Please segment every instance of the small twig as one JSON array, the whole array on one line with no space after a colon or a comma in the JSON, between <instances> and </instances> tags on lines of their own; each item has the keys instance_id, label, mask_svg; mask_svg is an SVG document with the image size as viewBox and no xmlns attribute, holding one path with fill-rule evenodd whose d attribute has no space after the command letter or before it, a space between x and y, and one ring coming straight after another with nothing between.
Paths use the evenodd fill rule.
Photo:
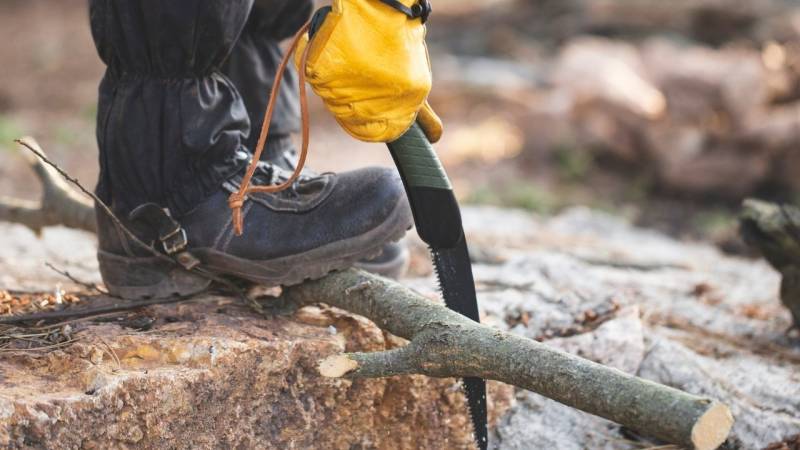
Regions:
<instances>
[{"instance_id":1,"label":"small twig","mask_svg":"<svg viewBox=\"0 0 800 450\"><path fill-rule=\"evenodd\" d=\"M17 335L11 335L13 336L9 336L9 340L12 341L19 341L38 344L42 342L42 340L40 339L36 339L29 337Z\"/></svg>"},{"instance_id":2,"label":"small twig","mask_svg":"<svg viewBox=\"0 0 800 450\"><path fill-rule=\"evenodd\" d=\"M112 357L115 361L117 365L118 370L121 369L121 362L119 358L116 353L106 340L101 336L100 335L96 335L96 336L105 346Z\"/></svg>"},{"instance_id":3,"label":"small twig","mask_svg":"<svg viewBox=\"0 0 800 450\"><path fill-rule=\"evenodd\" d=\"M47 337L53 333L49 331L41 333L23 334L15 334L11 333L3 335L0 335L0 339L18 339L23 340L27 339L31 340L38 337Z\"/></svg>"},{"instance_id":4,"label":"small twig","mask_svg":"<svg viewBox=\"0 0 800 450\"><path fill-rule=\"evenodd\" d=\"M95 320L105 318L113 317L118 314L113 312L111 313L100 314L76 318L59 322L55 322L45 325L31 325L33 326L22 325L21 327L26 330L50 330L68 325L70 325L88 320ZM11 326L11 329L18 328L21 326L14 327L13 324L0 324L0 326L4 325ZM40 319L38 323L42 322ZM1 329L0 333L2 333Z\"/></svg>"},{"instance_id":5,"label":"small twig","mask_svg":"<svg viewBox=\"0 0 800 450\"><path fill-rule=\"evenodd\" d=\"M79 338L75 338L67 341L46 346L29 348L25 349L0 349L0 354L14 354L19 353L23 354L27 352L35 352L55 349L67 346L81 339Z\"/></svg>"},{"instance_id":6,"label":"small twig","mask_svg":"<svg viewBox=\"0 0 800 450\"><path fill-rule=\"evenodd\" d=\"M142 248L161 260L168 263L178 265L175 261L139 239L132 231L125 226L122 222L104 202L95 194L87 189L75 178L71 176L59 166L48 158L38 146L35 142L32 144L24 138L15 140L15 142L24 147L34 154L43 162L55 170L67 181L75 186L84 194L93 199L96 205L100 207L108 216L126 235L129 239Z\"/></svg>"},{"instance_id":7,"label":"small twig","mask_svg":"<svg viewBox=\"0 0 800 450\"><path fill-rule=\"evenodd\" d=\"M112 294L111 294L104 289L100 288L97 284L83 281L78 279L72 275L67 271L56 268L52 263L46 262L45 265L47 267L58 274L63 276L71 281L76 284L82 286L87 289L97 292L103 295L115 298L121 298Z\"/></svg>"},{"instance_id":8,"label":"small twig","mask_svg":"<svg viewBox=\"0 0 800 450\"><path fill-rule=\"evenodd\" d=\"M85 318L94 317L107 314L134 310L149 306L160 304L172 304L192 300L197 296L190 296L178 297L163 299L153 299L134 302L128 302L93 308L85 308L70 310L55 311L15 316L0 318L0 325L7 324L20 324L28 322L49 321L54 320L76 318Z\"/></svg>"}]
</instances>

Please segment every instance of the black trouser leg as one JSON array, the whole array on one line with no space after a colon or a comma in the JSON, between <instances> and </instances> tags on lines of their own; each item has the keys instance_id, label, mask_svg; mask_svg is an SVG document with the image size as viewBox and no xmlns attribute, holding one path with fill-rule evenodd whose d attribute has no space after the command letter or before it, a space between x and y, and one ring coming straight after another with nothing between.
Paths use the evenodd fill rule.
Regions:
<instances>
[{"instance_id":1,"label":"black trouser leg","mask_svg":"<svg viewBox=\"0 0 800 450\"><path fill-rule=\"evenodd\" d=\"M246 106L251 122L251 132L245 143L248 148L254 149L261 130L264 115L275 74L283 55L280 45L281 41L294 35L311 14L313 4L312 0L258 0L255 4L240 38L222 70L240 92ZM291 133L299 131L299 105L297 79L297 74L292 63L285 73L270 128L270 139L261 158L265 160L275 160L289 145L287 136Z\"/></svg>"},{"instance_id":2,"label":"black trouser leg","mask_svg":"<svg viewBox=\"0 0 800 450\"><path fill-rule=\"evenodd\" d=\"M97 136L100 153L100 176L97 191L101 198L112 205L116 211L126 213L142 203L153 202L168 208L178 215L189 211L218 189L221 184L245 164L241 151L250 126L246 108L237 90L220 69L240 35L252 7L254 0L90 0L91 27L99 55L108 67L99 90Z\"/></svg>"}]
</instances>

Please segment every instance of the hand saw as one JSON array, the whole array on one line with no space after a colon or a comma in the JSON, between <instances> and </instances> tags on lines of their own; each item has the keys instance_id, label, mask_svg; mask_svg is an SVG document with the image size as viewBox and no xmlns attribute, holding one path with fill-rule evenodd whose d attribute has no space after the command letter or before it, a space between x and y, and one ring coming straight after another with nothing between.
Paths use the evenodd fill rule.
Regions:
<instances>
[{"instance_id":1,"label":"hand saw","mask_svg":"<svg viewBox=\"0 0 800 450\"><path fill-rule=\"evenodd\" d=\"M387 144L404 183L418 233L423 241L429 245L443 298L447 307L475 321L480 322L471 264L461 219L460 209L448 177L431 144L418 124L414 124L402 137ZM476 443L481 450L485 450L488 444L487 427L486 388L484 379L468 377L463 380L475 434Z\"/></svg>"}]
</instances>

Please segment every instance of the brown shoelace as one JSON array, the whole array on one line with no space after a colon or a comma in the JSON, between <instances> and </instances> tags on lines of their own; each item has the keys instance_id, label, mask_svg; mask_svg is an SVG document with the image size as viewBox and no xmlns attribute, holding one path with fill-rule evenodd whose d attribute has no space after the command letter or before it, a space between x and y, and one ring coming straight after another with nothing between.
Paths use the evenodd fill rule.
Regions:
<instances>
[{"instance_id":1,"label":"brown shoelace","mask_svg":"<svg viewBox=\"0 0 800 450\"><path fill-rule=\"evenodd\" d=\"M262 186L250 185L255 173L266 143L277 97L284 73L297 47L300 40L310 27L309 20L295 35L277 70L256 148L246 172L241 182L239 190L229 197L229 206L232 212L232 218L235 235L240 236L243 232L243 218L242 209L248 194L257 192L266 193L276 193L288 189L300 176L307 158L309 139L309 119L306 88L306 65L310 43L306 46L302 55L299 71L299 92L301 111L301 123L302 143L299 159L292 176L279 185Z\"/></svg>"}]
</instances>

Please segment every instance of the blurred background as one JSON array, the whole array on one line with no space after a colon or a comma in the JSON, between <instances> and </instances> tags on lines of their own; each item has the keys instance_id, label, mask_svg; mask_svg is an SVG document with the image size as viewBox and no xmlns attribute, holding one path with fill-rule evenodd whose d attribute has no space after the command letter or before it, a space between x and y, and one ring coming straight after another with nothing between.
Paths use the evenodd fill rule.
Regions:
<instances>
[{"instance_id":1,"label":"blurred background","mask_svg":"<svg viewBox=\"0 0 800 450\"><path fill-rule=\"evenodd\" d=\"M429 24L429 43L436 81L431 102L445 120L446 134L438 148L464 202L510 206L549 215L576 203L606 210L681 238L710 240L729 252L745 251L736 234L736 214L742 199L748 196L797 203L800 199L800 5L791 0L434 0L434 14ZM96 55L89 31L86 0L0 0L0 187L4 195L36 198L40 188L15 150L12 139L26 134L36 137L51 156L88 186L94 186L97 169L94 130L97 85L104 69ZM358 143L343 134L316 101L312 118L311 166L318 170L339 170L370 164L392 164L384 146Z\"/></svg>"}]
</instances>

